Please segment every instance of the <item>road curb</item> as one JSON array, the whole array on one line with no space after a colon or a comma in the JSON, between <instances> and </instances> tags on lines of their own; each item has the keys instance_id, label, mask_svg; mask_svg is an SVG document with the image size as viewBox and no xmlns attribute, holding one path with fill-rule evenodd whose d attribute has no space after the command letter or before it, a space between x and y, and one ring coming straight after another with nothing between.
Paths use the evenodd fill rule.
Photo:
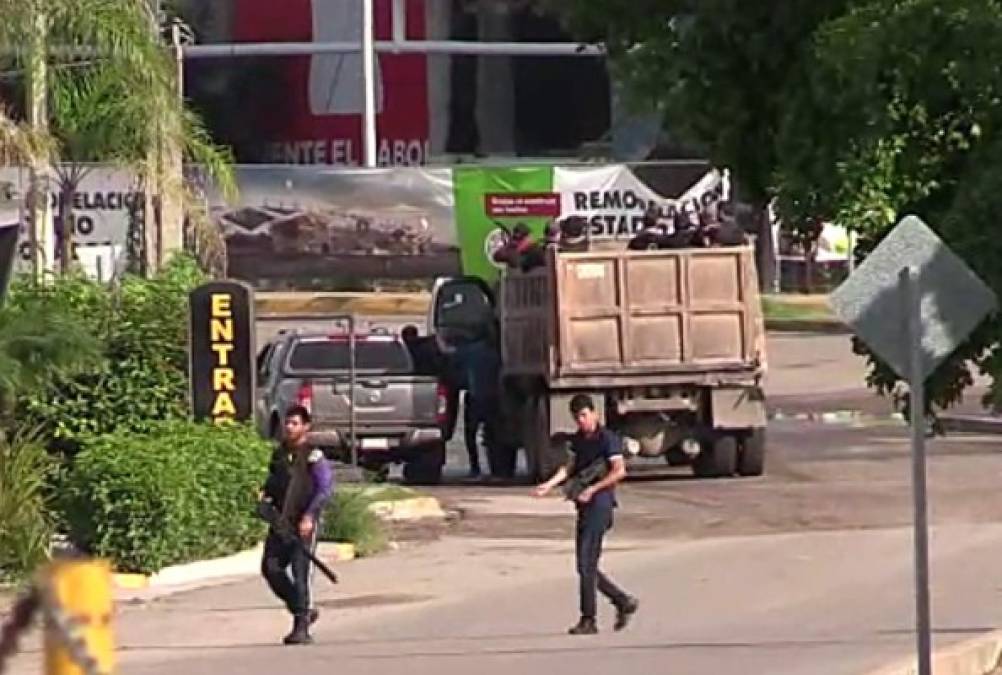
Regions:
<instances>
[{"instance_id":1,"label":"road curb","mask_svg":"<svg viewBox=\"0 0 1002 675\"><path fill-rule=\"evenodd\" d=\"M880 415L876 415L854 410L843 410L801 413L788 413L781 410L775 410L767 414L769 421L797 421L837 425L867 423L904 422L904 416L900 413L891 413Z\"/></svg>"},{"instance_id":2,"label":"road curb","mask_svg":"<svg viewBox=\"0 0 1002 675\"><path fill-rule=\"evenodd\" d=\"M375 501L368 505L369 510L384 520L397 522L404 521L412 521L432 518L444 520L447 516L438 499L431 497L416 497L408 499L383 501Z\"/></svg>"},{"instance_id":3,"label":"road curb","mask_svg":"<svg viewBox=\"0 0 1002 675\"><path fill-rule=\"evenodd\" d=\"M258 575L260 568L263 545L259 544L253 548L228 556L167 567L152 575L129 573L114 573L113 584L118 591L127 591L153 590L168 591L194 585L208 585L223 579ZM356 556L354 544L338 543L322 543L318 549L321 557L338 562L353 560Z\"/></svg>"},{"instance_id":4,"label":"road curb","mask_svg":"<svg viewBox=\"0 0 1002 675\"><path fill-rule=\"evenodd\" d=\"M298 317L328 317L333 314L392 315L423 315L427 313L430 297L429 293L394 293L372 292L344 293L302 292L260 292L255 295L255 310L258 318Z\"/></svg>"},{"instance_id":5,"label":"road curb","mask_svg":"<svg viewBox=\"0 0 1002 675\"><path fill-rule=\"evenodd\" d=\"M988 675L998 668L1002 659L1002 631L995 631L969 641L937 650L933 655L932 671L937 675ZM910 657L895 664L870 672L865 675L917 675L918 671L916 657Z\"/></svg>"},{"instance_id":6,"label":"road curb","mask_svg":"<svg viewBox=\"0 0 1002 675\"><path fill-rule=\"evenodd\" d=\"M939 418L944 430L948 431L970 433L995 434L1002 434L1002 417L989 416L983 415L944 415Z\"/></svg>"},{"instance_id":7,"label":"road curb","mask_svg":"<svg viewBox=\"0 0 1002 675\"><path fill-rule=\"evenodd\" d=\"M853 331L836 319L773 319L765 318L765 326L767 331L782 333L808 333L838 335L851 335Z\"/></svg>"}]
</instances>

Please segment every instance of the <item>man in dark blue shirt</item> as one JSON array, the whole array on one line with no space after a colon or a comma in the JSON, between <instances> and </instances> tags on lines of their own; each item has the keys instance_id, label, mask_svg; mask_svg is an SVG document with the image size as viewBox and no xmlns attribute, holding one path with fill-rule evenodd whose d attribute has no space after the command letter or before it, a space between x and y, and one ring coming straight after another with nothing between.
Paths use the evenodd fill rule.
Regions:
<instances>
[{"instance_id":1,"label":"man in dark blue shirt","mask_svg":"<svg viewBox=\"0 0 1002 675\"><path fill-rule=\"evenodd\" d=\"M297 405L287 411L284 424L285 438L273 455L262 497L278 509L288 529L299 536L304 545L315 551L322 513L333 492L333 469L322 451L310 445L307 440L310 424L310 413L305 407ZM271 527L264 545L262 572L272 591L283 601L294 618L293 629L284 639L286 645L310 644L309 626L319 618L319 612L311 607L310 586L310 562L301 545Z\"/></svg>"},{"instance_id":2,"label":"man in dark blue shirt","mask_svg":"<svg viewBox=\"0 0 1002 675\"><path fill-rule=\"evenodd\" d=\"M600 419L590 396L580 393L572 398L570 408L579 429L570 442L573 458L547 481L537 487L534 494L539 497L545 496L554 488L598 461L607 462L608 470L605 476L583 490L577 498L576 561L580 584L580 621L568 631L574 635L597 634L596 589L608 598L616 609L615 631L624 629L639 607L639 602L614 584L599 568L604 535L612 526L614 509L617 505L614 486L626 477L626 468L619 438L600 424Z\"/></svg>"}]
</instances>

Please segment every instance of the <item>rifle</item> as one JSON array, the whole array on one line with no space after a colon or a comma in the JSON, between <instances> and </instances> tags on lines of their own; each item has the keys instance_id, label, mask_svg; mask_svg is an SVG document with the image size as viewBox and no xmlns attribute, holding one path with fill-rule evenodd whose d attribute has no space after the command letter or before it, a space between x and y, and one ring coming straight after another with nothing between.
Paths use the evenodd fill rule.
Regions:
<instances>
[{"instance_id":1,"label":"rifle","mask_svg":"<svg viewBox=\"0 0 1002 675\"><path fill-rule=\"evenodd\" d=\"M268 501L262 500L258 502L256 511L257 515L269 524L276 533L286 542L292 542L299 547L306 556L334 585L339 582L337 574L315 555L306 544L283 518L274 505Z\"/></svg>"},{"instance_id":2,"label":"rifle","mask_svg":"<svg viewBox=\"0 0 1002 675\"><path fill-rule=\"evenodd\" d=\"M607 475L609 470L608 463L605 457L601 457L571 476L564 484L562 489L567 500L576 502L581 493L590 486L601 480Z\"/></svg>"}]
</instances>

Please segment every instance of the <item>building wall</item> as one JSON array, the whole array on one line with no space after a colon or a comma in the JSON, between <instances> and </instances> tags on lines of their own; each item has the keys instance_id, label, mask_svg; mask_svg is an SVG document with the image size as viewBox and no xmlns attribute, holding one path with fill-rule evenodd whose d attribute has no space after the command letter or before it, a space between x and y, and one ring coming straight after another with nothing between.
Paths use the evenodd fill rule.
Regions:
<instances>
[{"instance_id":1,"label":"building wall","mask_svg":"<svg viewBox=\"0 0 1002 675\"><path fill-rule=\"evenodd\" d=\"M465 157L574 156L582 143L598 140L609 130L610 111L608 78L602 59L485 57L382 53L378 59L378 128L381 164L421 164ZM327 55L198 60L186 64L186 94L203 113L216 138L233 147L240 162L358 164L362 156L360 55ZM216 0L180 0L183 11L201 43L351 40L359 38L361 0ZM455 39L479 41L568 41L554 19L502 0L406 0L408 39ZM375 0L377 39L391 38L392 0Z\"/></svg>"}]
</instances>

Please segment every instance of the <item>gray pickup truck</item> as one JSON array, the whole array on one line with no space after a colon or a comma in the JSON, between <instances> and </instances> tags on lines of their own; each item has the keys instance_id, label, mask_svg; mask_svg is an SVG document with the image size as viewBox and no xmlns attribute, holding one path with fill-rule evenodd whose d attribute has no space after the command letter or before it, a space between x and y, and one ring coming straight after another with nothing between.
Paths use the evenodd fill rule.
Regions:
<instances>
[{"instance_id":1,"label":"gray pickup truck","mask_svg":"<svg viewBox=\"0 0 1002 675\"><path fill-rule=\"evenodd\" d=\"M311 442L336 457L351 457L351 400L355 408L355 434L359 463L368 469L380 471L392 463L404 463L404 480L418 484L433 484L440 481L445 460L445 439L443 434L448 418L448 393L437 377L417 374L410 351L399 336L384 334L360 334L355 337L355 388L351 396L349 339L347 335L297 332L283 332L267 343L257 356L258 386L256 402L257 424L262 436L280 438L282 414L292 405L301 404L310 410L312 418Z\"/></svg>"}]
</instances>

